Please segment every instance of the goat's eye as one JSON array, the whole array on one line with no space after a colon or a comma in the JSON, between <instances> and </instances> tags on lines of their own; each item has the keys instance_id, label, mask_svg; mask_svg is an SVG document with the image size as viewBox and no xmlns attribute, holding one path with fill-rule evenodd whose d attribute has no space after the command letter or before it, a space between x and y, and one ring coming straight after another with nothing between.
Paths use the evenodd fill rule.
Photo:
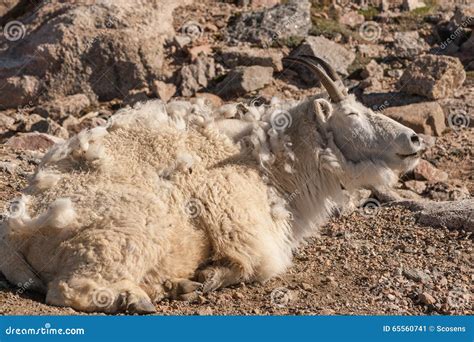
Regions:
<instances>
[{"instance_id":1,"label":"goat's eye","mask_svg":"<svg viewBox=\"0 0 474 342\"><path fill-rule=\"evenodd\" d=\"M353 115L357 116L359 114L355 112L352 112L347 115L349 116L353 116Z\"/></svg>"}]
</instances>

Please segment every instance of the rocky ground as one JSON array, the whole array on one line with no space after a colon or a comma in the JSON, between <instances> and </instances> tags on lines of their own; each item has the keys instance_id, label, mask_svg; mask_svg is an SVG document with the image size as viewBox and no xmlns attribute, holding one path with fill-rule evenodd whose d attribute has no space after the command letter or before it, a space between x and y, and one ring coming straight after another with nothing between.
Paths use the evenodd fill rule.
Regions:
<instances>
[{"instance_id":1,"label":"rocky ground","mask_svg":"<svg viewBox=\"0 0 474 342\"><path fill-rule=\"evenodd\" d=\"M294 265L287 273L264 284L243 284L201 297L197 303L166 301L156 305L160 314L404 314L473 314L472 292L473 288L474 174L472 155L474 140L474 43L473 8L445 1L366 1L364 7L356 1L297 1L261 0L219 1L215 0L145 1L139 7L126 0L64 3L49 1L0 0L0 121L0 206L3 217L8 214L10 199L19 194L47 147L84 129L103 124L117 109L141 101L158 98L167 101L173 97L205 102L214 109L227 102L240 102L247 105L264 105L275 99L298 99L322 91L315 80L298 70L284 69L281 58L288 55L310 54L327 59L344 79L345 84L365 104L414 129L430 146L418 167L402 178L395 188L360 192L354 207L335 218L321 229L321 233L295 252ZM28 291L28 284L9 284L0 276L0 314L80 314L72 310L47 306L42 296Z\"/></svg>"}]
</instances>

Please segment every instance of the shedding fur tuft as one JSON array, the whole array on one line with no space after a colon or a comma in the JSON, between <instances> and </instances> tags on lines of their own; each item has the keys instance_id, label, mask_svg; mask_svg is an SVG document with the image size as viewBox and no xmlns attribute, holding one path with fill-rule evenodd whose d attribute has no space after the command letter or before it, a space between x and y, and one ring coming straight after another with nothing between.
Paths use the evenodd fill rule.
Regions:
<instances>
[{"instance_id":1,"label":"shedding fur tuft","mask_svg":"<svg viewBox=\"0 0 474 342\"><path fill-rule=\"evenodd\" d=\"M18 202L18 207L14 214L11 215L7 222L8 226L11 230L22 232L33 232L38 229L45 228L61 229L71 225L76 218L76 214L71 201L69 198L63 198L55 200L49 207L47 211L33 218L32 219L28 213L28 207L29 197L23 196Z\"/></svg>"}]
</instances>

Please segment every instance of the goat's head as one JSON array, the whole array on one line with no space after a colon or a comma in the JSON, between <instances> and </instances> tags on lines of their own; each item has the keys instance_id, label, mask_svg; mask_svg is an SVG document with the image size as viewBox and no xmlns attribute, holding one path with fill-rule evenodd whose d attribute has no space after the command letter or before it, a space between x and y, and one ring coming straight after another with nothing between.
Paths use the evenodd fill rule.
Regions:
<instances>
[{"instance_id":1,"label":"goat's head","mask_svg":"<svg viewBox=\"0 0 474 342\"><path fill-rule=\"evenodd\" d=\"M391 170L393 174L398 175L407 171L415 166L424 147L422 139L411 129L379 113L374 112L357 101L353 95L349 95L340 78L331 66L320 58L309 56L301 56L293 58L287 58L286 61L301 64L309 68L320 80L322 84L326 89L332 102L332 106L324 99L314 100L314 111L318 117L318 124L325 135L331 138L334 148L338 150L344 160L353 167L357 165L365 167L358 167L359 173L364 171L368 175L381 170Z\"/></svg>"}]
</instances>

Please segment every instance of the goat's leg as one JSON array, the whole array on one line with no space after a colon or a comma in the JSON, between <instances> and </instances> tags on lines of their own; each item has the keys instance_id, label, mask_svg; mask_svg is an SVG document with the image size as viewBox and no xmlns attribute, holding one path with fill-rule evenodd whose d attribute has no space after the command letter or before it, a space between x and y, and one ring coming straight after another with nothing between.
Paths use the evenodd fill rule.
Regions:
<instances>
[{"instance_id":1,"label":"goat's leg","mask_svg":"<svg viewBox=\"0 0 474 342\"><path fill-rule=\"evenodd\" d=\"M138 285L128 280L124 280L113 283L107 283L102 280L98 281L91 280L89 277L74 276L64 279L56 279L49 284L46 299L46 303L59 306L69 306L78 310L90 312L102 312L109 313L126 312L132 314L146 314L155 312L156 310L149 297Z\"/></svg>"},{"instance_id":2,"label":"goat's leg","mask_svg":"<svg viewBox=\"0 0 474 342\"><path fill-rule=\"evenodd\" d=\"M203 284L202 291L206 293L235 284L242 282L244 279L242 272L238 267L228 266L209 266L204 269L197 272L197 280Z\"/></svg>"},{"instance_id":3,"label":"goat's leg","mask_svg":"<svg viewBox=\"0 0 474 342\"><path fill-rule=\"evenodd\" d=\"M46 292L46 287L36 272L28 263L23 256L5 240L0 239L0 270L9 282L16 286L22 287L22 286L29 290L37 291L42 293Z\"/></svg>"},{"instance_id":4,"label":"goat's leg","mask_svg":"<svg viewBox=\"0 0 474 342\"><path fill-rule=\"evenodd\" d=\"M168 297L172 299L176 299L188 301L192 301L196 300L201 291L203 284L199 282L193 281L188 279L178 278L174 278L176 279L171 279L165 282L164 287L168 293Z\"/></svg>"}]
</instances>

